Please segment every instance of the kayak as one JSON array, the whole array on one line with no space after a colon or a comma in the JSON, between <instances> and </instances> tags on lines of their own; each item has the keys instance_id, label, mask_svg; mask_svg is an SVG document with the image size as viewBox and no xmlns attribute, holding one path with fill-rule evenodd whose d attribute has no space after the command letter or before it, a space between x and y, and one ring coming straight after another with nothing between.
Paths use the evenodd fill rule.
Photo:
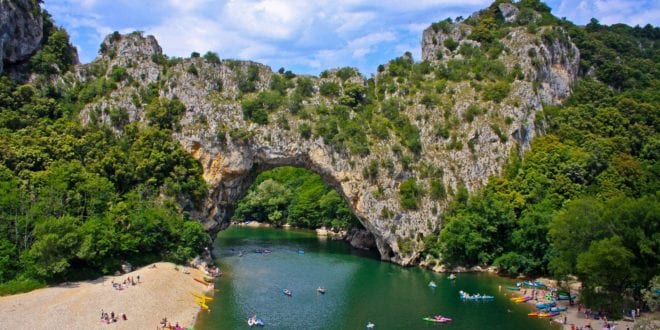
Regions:
<instances>
[{"instance_id":1,"label":"kayak","mask_svg":"<svg viewBox=\"0 0 660 330\"><path fill-rule=\"evenodd\" d=\"M520 289L519 287L515 286L507 286L506 289L512 291L519 291Z\"/></svg>"},{"instance_id":2,"label":"kayak","mask_svg":"<svg viewBox=\"0 0 660 330\"><path fill-rule=\"evenodd\" d=\"M556 303L554 302L549 302L545 303L537 303L536 306L539 309L554 307L556 306Z\"/></svg>"},{"instance_id":3,"label":"kayak","mask_svg":"<svg viewBox=\"0 0 660 330\"><path fill-rule=\"evenodd\" d=\"M263 321L261 319L257 319L253 317L247 320L247 322L250 327L255 326L259 326L263 327L265 325Z\"/></svg>"},{"instance_id":4,"label":"kayak","mask_svg":"<svg viewBox=\"0 0 660 330\"><path fill-rule=\"evenodd\" d=\"M212 301L213 299L214 298L210 297L200 294L192 292L190 292L191 294L197 298L198 298L204 301Z\"/></svg>"},{"instance_id":5,"label":"kayak","mask_svg":"<svg viewBox=\"0 0 660 330\"><path fill-rule=\"evenodd\" d=\"M468 300L492 300L496 297L492 296L484 295L479 294L471 295L463 291L459 291L459 292L461 299Z\"/></svg>"},{"instance_id":6,"label":"kayak","mask_svg":"<svg viewBox=\"0 0 660 330\"><path fill-rule=\"evenodd\" d=\"M532 317L539 317L539 314L541 313L537 312L532 312L527 314L529 315L527 316Z\"/></svg>"},{"instance_id":7,"label":"kayak","mask_svg":"<svg viewBox=\"0 0 660 330\"><path fill-rule=\"evenodd\" d=\"M570 299L575 300L576 299L576 295L571 295L569 299L569 296L567 295L558 295L558 300L572 300Z\"/></svg>"},{"instance_id":8,"label":"kayak","mask_svg":"<svg viewBox=\"0 0 660 330\"><path fill-rule=\"evenodd\" d=\"M452 319L450 318L442 317L438 318L432 317L424 317L423 320L428 322L439 323L447 323L452 321Z\"/></svg>"},{"instance_id":9,"label":"kayak","mask_svg":"<svg viewBox=\"0 0 660 330\"><path fill-rule=\"evenodd\" d=\"M528 301L532 299L530 296L526 296L524 297L517 297L511 298L511 301L518 303L520 303Z\"/></svg>"},{"instance_id":10,"label":"kayak","mask_svg":"<svg viewBox=\"0 0 660 330\"><path fill-rule=\"evenodd\" d=\"M550 312L557 312L566 311L567 309L567 307L552 307L551 309L550 307Z\"/></svg>"}]
</instances>

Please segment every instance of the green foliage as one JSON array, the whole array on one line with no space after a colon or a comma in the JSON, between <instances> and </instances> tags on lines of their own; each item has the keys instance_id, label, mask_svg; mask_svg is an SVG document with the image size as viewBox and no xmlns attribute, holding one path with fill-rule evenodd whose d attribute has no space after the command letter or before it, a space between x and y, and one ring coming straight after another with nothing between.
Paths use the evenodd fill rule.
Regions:
<instances>
[{"instance_id":1,"label":"green foliage","mask_svg":"<svg viewBox=\"0 0 660 330\"><path fill-rule=\"evenodd\" d=\"M620 25L608 27L592 22L585 28L568 25L571 37L580 46L582 69L592 68L600 80L581 79L563 106L545 106L543 118L549 125L547 135L533 139L530 151L522 159L513 151L503 177L492 177L486 187L470 196L459 186L439 234L425 237L425 251L453 265L495 264L505 273L550 274L560 277L577 274L583 285L581 300L590 307L617 315L622 308L630 308L632 302L640 304L641 291L658 272L660 241L658 235L658 206L657 153L649 151L657 148L657 88L652 87L658 58L650 55L656 47L651 40L657 40L656 28L631 28ZM484 85L484 98L498 102L508 94L506 79L498 79ZM538 1L522 1L516 4L524 12L534 11L542 15L536 20L539 25L549 25L547 7ZM451 80L461 76L458 72L476 74L465 62L449 63L438 74ZM543 38L545 43L566 42L560 30L544 28ZM467 58L483 58L478 49L462 47L458 50ZM490 126L502 141L506 137L498 125L494 123ZM636 72L631 63L639 63L645 72ZM443 136L445 125L437 125L437 129Z\"/></svg>"},{"instance_id":2,"label":"green foliage","mask_svg":"<svg viewBox=\"0 0 660 330\"><path fill-rule=\"evenodd\" d=\"M463 119L469 123L471 123L475 118L477 116L484 113L484 110L476 104L471 104L462 114Z\"/></svg>"},{"instance_id":3,"label":"green foliage","mask_svg":"<svg viewBox=\"0 0 660 330\"><path fill-rule=\"evenodd\" d=\"M435 200L443 200L447 197L447 193L444 184L442 180L434 178L435 179L431 179L430 184L430 197Z\"/></svg>"},{"instance_id":4,"label":"green foliage","mask_svg":"<svg viewBox=\"0 0 660 330\"><path fill-rule=\"evenodd\" d=\"M324 183L318 175L305 169L293 167L281 167L260 174L249 189L247 195L238 203L232 219L236 221L251 220L265 221L278 225L282 225L286 223L299 227L316 228L323 226L336 229L347 229L359 225L357 220L336 190Z\"/></svg>"},{"instance_id":5,"label":"green foliage","mask_svg":"<svg viewBox=\"0 0 660 330\"><path fill-rule=\"evenodd\" d=\"M127 70L124 68L120 66L113 66L110 76L111 81L115 82L115 83L119 82L123 80L128 76L127 74Z\"/></svg>"},{"instance_id":6,"label":"green foliage","mask_svg":"<svg viewBox=\"0 0 660 330\"><path fill-rule=\"evenodd\" d=\"M55 281L80 279L115 272L120 260L134 261L160 259L183 261L201 253L208 242L208 236L200 224L184 219L180 205L188 205L182 210L189 211L200 206L206 195L206 186L201 176L201 168L171 136L170 129L184 109L179 101L154 98L146 110L152 127L129 124L125 109L107 109L112 124L123 128L123 135L115 135L107 126L81 125L77 111L83 103L105 93L108 81L125 79L123 70L115 67L108 80L101 78L86 84L65 87L56 94L50 94L52 86L37 89L30 85L18 86L7 78L0 78L0 217L0 279L0 292L5 294L34 289Z\"/></svg>"},{"instance_id":7,"label":"green foliage","mask_svg":"<svg viewBox=\"0 0 660 330\"><path fill-rule=\"evenodd\" d=\"M54 74L69 71L71 68L74 60L73 55L72 46L70 45L68 33L63 29L55 27L52 23L50 16L45 11L43 16L44 24L44 44L40 50L33 56L29 59L29 66L34 72L44 74Z\"/></svg>"},{"instance_id":8,"label":"green foliage","mask_svg":"<svg viewBox=\"0 0 660 330\"><path fill-rule=\"evenodd\" d=\"M452 52L456 50L458 48L459 44L459 42L455 41L453 38L449 37L448 38L444 40L443 45Z\"/></svg>"},{"instance_id":9,"label":"green foliage","mask_svg":"<svg viewBox=\"0 0 660 330\"><path fill-rule=\"evenodd\" d=\"M405 209L413 210L418 208L419 201L422 196L422 186L418 185L415 179L411 178L404 181L400 184L399 189L399 198L401 207Z\"/></svg>"},{"instance_id":10,"label":"green foliage","mask_svg":"<svg viewBox=\"0 0 660 330\"><path fill-rule=\"evenodd\" d=\"M308 77L299 77L297 81L297 85L296 89L297 93L303 97L310 97L313 95L314 91L314 85L312 80Z\"/></svg>"},{"instance_id":11,"label":"green foliage","mask_svg":"<svg viewBox=\"0 0 660 330\"><path fill-rule=\"evenodd\" d=\"M342 80L343 81L345 81L352 77L357 76L359 75L358 71L354 68L350 67L345 67L338 69L336 72L336 76Z\"/></svg>"},{"instance_id":12,"label":"green foliage","mask_svg":"<svg viewBox=\"0 0 660 330\"><path fill-rule=\"evenodd\" d=\"M336 83L331 81L326 81L328 82L323 82L320 86L320 94L327 97L335 97L340 95L341 91L339 84Z\"/></svg>"},{"instance_id":13,"label":"green foliage","mask_svg":"<svg viewBox=\"0 0 660 330\"><path fill-rule=\"evenodd\" d=\"M245 99L241 104L244 118L259 124L268 124L268 114L278 108L282 103L282 96L277 92L266 91L260 93L253 99Z\"/></svg>"},{"instance_id":14,"label":"green foliage","mask_svg":"<svg viewBox=\"0 0 660 330\"><path fill-rule=\"evenodd\" d=\"M219 57L216 53L209 51L207 51L203 56L204 59L210 63L215 64L220 64L221 62Z\"/></svg>"},{"instance_id":15,"label":"green foliage","mask_svg":"<svg viewBox=\"0 0 660 330\"><path fill-rule=\"evenodd\" d=\"M184 104L176 98L175 99L155 98L147 106L145 110L146 117L150 125L164 129L174 129L178 131L181 127L179 122L181 117L186 111Z\"/></svg>"},{"instance_id":16,"label":"green foliage","mask_svg":"<svg viewBox=\"0 0 660 330\"><path fill-rule=\"evenodd\" d=\"M493 101L499 104L503 99L507 97L510 91L510 83L507 81L499 81L494 83L486 85L483 90L482 95L483 99L487 101Z\"/></svg>"},{"instance_id":17,"label":"green foliage","mask_svg":"<svg viewBox=\"0 0 660 330\"><path fill-rule=\"evenodd\" d=\"M436 33L441 31L442 32L446 34L448 34L449 33L451 28L452 20L451 18L450 18L445 19L445 20L437 22L431 24L431 27Z\"/></svg>"}]
</instances>

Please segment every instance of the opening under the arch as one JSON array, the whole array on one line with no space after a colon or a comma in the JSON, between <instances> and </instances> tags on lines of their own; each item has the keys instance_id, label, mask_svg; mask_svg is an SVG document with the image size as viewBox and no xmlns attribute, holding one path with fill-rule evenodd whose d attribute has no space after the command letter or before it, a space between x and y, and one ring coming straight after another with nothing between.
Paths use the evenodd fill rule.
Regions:
<instances>
[{"instance_id":1,"label":"opening under the arch","mask_svg":"<svg viewBox=\"0 0 660 330\"><path fill-rule=\"evenodd\" d=\"M367 232L353 213L340 194L317 174L304 168L289 166L282 166L260 173L248 189L244 197L236 204L231 220L235 222L257 221L271 224L275 226L284 226L288 225L301 228L315 229L324 228L332 234L346 236L353 246L366 249L375 248L375 243L372 235Z\"/></svg>"}]
</instances>

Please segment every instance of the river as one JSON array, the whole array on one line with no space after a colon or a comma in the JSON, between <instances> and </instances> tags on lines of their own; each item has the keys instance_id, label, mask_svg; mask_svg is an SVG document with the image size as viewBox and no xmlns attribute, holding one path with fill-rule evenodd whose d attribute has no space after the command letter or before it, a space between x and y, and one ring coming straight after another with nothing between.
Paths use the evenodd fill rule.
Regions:
<instances>
[{"instance_id":1,"label":"river","mask_svg":"<svg viewBox=\"0 0 660 330\"><path fill-rule=\"evenodd\" d=\"M224 275L216 281L215 299L209 305L211 311L200 313L195 329L248 329L247 318L256 314L270 329L364 329L368 322L375 323L375 329L424 329L431 328L464 329L559 329L546 320L528 319L529 305L510 303L504 286L512 284L511 280L487 274L458 274L455 280L449 280L446 274L439 274L416 267L406 268L378 260L375 255L351 248L347 243L317 237L313 231L239 227L235 226L219 233L214 246L214 253ZM495 300L486 302L462 301L459 297L460 289L469 293L480 293L496 296ZM453 322L445 324L435 324L422 321L423 317L438 314L452 318ZM315 291L320 285L328 291L324 295ZM270 254L254 253L258 249L270 249ZM291 290L291 297L282 294L285 288ZM428 286L432 280L438 285L435 289ZM502 292L497 289L501 284Z\"/></svg>"}]
</instances>

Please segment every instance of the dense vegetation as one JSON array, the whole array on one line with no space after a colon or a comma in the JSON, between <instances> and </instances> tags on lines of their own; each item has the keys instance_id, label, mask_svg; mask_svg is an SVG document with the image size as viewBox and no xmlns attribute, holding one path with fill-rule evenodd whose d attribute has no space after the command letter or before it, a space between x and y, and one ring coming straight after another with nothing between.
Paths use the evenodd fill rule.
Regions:
<instances>
[{"instance_id":1,"label":"dense vegetation","mask_svg":"<svg viewBox=\"0 0 660 330\"><path fill-rule=\"evenodd\" d=\"M37 75L36 83L20 85L6 76L0 77L0 284L0 294L26 290L54 281L78 279L118 270L120 261L128 261L137 264L163 259L182 262L200 254L210 240L200 223L188 219L187 212L180 205L200 206L207 192L200 167L171 136L171 129L176 129L176 117L186 110L179 101L154 99L147 107L150 126L129 123L126 112L118 108L109 113L115 128L97 124L93 119L87 126L80 123L79 114L84 104L112 90L124 76L119 70L112 70L110 77L91 80L86 83L65 84L52 82L47 75L69 70L72 64L68 36L65 31L54 27L45 13L45 30L47 37L43 47L29 62L29 70Z\"/></svg>"},{"instance_id":2,"label":"dense vegetation","mask_svg":"<svg viewBox=\"0 0 660 330\"><path fill-rule=\"evenodd\" d=\"M320 176L305 169L294 167L280 167L260 174L250 188L247 194L238 204L232 219L236 221L250 220L265 221L278 225L289 224L297 227L308 228L317 228L323 226L337 230L346 230L360 225L358 221L336 190L324 183Z\"/></svg>"},{"instance_id":3,"label":"dense vegetation","mask_svg":"<svg viewBox=\"0 0 660 330\"><path fill-rule=\"evenodd\" d=\"M658 64L660 29L649 26L632 28L624 25L603 26L594 20L585 27L575 26L565 21L561 22L581 51L581 72L588 75L575 86L572 96L560 107L546 106L543 114L548 134L534 139L531 150L522 157L513 154L503 176L492 178L486 187L465 199L456 199L445 217L445 225L437 236L426 236L426 252L454 265L494 265L511 274L553 274L561 278L576 274L583 283L582 302L593 308L610 312L612 316L618 317L623 307L639 306L642 300L642 291L659 272L660 258L660 188L658 178L660 96Z\"/></svg>"}]
</instances>

